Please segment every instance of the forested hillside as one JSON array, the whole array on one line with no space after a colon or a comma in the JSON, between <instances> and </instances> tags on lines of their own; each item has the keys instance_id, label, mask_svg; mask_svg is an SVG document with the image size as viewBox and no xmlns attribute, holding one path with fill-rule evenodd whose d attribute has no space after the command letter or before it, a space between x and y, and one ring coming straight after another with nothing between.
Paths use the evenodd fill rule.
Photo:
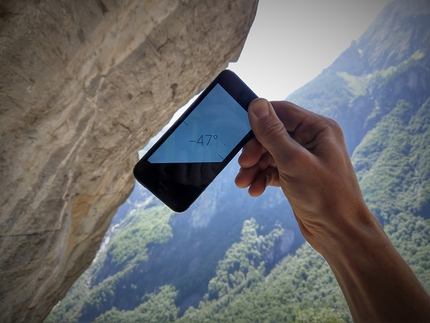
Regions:
<instances>
[{"instance_id":1,"label":"forested hillside","mask_svg":"<svg viewBox=\"0 0 430 323\"><path fill-rule=\"evenodd\" d=\"M68 294L54 310L47 321L76 322L92 322L101 314L115 308L126 310L134 309L151 295L156 295L160 292L174 291L175 308L179 309L178 315L182 315L190 306L197 306L209 290L217 293L213 284L219 262L223 260L234 243L241 243L241 233L246 222L250 220L257 239L256 252L260 254L253 261L258 261L263 277L269 273L276 264L290 252L294 252L304 241L287 201L280 190L272 188L260 199L250 198L246 191L237 189L232 179L239 169L236 158L210 186L189 210L181 214L175 214L159 202L140 186L137 186L129 200L118 212L106 237L102 249L94 263L70 290ZM242 258L248 255L242 251ZM264 243L265 238L272 240ZM160 288L169 285L169 289Z\"/></svg>"},{"instance_id":2,"label":"forested hillside","mask_svg":"<svg viewBox=\"0 0 430 323\"><path fill-rule=\"evenodd\" d=\"M234 161L185 214L173 214L139 186L117 215L98 258L51 313L46 322L337 322L352 322L347 305L328 265L302 238L290 209L280 190L272 188L256 200L234 186L233 179L238 165ZM426 289L430 293L430 1L406 1L398 0L390 3L361 37L315 79L291 95L287 99L309 109L336 119L343 127L348 148L366 201L399 251L412 268Z\"/></svg>"}]
</instances>

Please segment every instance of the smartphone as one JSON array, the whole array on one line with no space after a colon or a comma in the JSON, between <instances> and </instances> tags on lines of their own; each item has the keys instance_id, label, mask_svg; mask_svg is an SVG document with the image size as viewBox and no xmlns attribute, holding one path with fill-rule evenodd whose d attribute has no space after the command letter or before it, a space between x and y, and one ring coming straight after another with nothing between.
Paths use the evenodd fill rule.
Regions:
<instances>
[{"instance_id":1,"label":"smartphone","mask_svg":"<svg viewBox=\"0 0 430 323\"><path fill-rule=\"evenodd\" d=\"M229 70L223 70L183 114L137 163L134 168L133 173L138 182L149 190L160 200L175 212L183 212L190 207L193 203L253 135L248 118L247 110L248 104L258 96L235 74Z\"/></svg>"}]
</instances>

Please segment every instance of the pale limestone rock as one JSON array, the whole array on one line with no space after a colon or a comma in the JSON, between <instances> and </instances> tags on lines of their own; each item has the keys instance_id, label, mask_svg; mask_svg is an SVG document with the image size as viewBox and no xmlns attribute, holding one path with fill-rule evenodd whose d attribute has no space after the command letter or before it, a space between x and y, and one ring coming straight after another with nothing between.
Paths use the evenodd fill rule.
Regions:
<instances>
[{"instance_id":1,"label":"pale limestone rock","mask_svg":"<svg viewBox=\"0 0 430 323\"><path fill-rule=\"evenodd\" d=\"M79 276L90 264L118 206L125 201L133 186L132 167L137 160L137 152L169 119L174 111L200 90L231 61L238 58L256 11L258 0L104 0L82 1L48 0L23 1L3 0L0 4L0 174L1 181L0 202L0 322L41 322Z\"/></svg>"}]
</instances>

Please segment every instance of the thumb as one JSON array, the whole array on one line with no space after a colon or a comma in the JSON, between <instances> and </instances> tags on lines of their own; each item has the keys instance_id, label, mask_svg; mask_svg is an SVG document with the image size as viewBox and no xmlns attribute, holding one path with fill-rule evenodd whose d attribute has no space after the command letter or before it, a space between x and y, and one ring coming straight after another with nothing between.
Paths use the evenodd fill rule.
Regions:
<instances>
[{"instance_id":1,"label":"thumb","mask_svg":"<svg viewBox=\"0 0 430 323\"><path fill-rule=\"evenodd\" d=\"M288 157L292 154L291 150L296 148L296 144L287 131L284 125L277 115L270 102L264 99L257 99L252 101L248 109L250 124L256 138L261 144L272 156L277 164L282 167L288 161Z\"/></svg>"}]
</instances>

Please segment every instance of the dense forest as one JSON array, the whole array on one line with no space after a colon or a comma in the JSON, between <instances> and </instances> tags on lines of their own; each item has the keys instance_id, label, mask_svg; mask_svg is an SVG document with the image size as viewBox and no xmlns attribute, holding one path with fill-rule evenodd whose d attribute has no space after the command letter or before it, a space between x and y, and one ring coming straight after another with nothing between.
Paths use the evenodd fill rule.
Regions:
<instances>
[{"instance_id":1,"label":"dense forest","mask_svg":"<svg viewBox=\"0 0 430 323\"><path fill-rule=\"evenodd\" d=\"M126 204L120 208L94 262L72 287L67 295L53 310L45 322L338 322L352 322L346 302L328 265L302 238L290 208L280 190L271 187L262 197L254 199L235 187L232 181L238 167L234 160L188 211L182 214L174 214L138 185ZM424 0L408 1L397 0L388 4L375 21L337 60L316 78L291 95L287 99L311 110L333 118L341 124L365 200L402 256L408 262L426 290L430 293L430 3Z\"/></svg>"}]
</instances>

